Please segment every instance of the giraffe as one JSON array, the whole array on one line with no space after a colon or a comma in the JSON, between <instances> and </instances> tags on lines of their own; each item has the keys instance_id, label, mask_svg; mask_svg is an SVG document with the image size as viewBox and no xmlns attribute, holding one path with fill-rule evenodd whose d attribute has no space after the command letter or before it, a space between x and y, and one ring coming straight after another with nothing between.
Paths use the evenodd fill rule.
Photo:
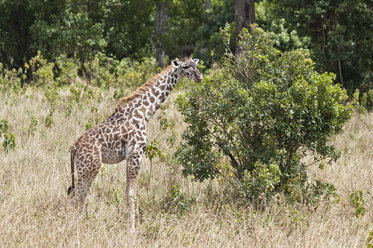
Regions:
<instances>
[{"instance_id":1,"label":"giraffe","mask_svg":"<svg viewBox=\"0 0 373 248\"><path fill-rule=\"evenodd\" d=\"M128 224L130 232L135 232L135 214L137 178L142 158L147 146L147 139L146 126L148 122L165 100L180 79L184 77L200 82L203 77L197 68L198 59L192 59L192 49L189 47L183 49L183 59L172 60L170 65L157 75L150 79L133 93L127 97L120 99L113 114L104 121L81 135L71 148L71 168L72 184L67 191L74 206L82 205L89 191L90 187L100 168L102 163L111 164L118 163L126 159L127 161L126 174L126 196L128 211ZM77 169L77 184L75 189L74 180L74 169Z\"/></svg>"}]
</instances>

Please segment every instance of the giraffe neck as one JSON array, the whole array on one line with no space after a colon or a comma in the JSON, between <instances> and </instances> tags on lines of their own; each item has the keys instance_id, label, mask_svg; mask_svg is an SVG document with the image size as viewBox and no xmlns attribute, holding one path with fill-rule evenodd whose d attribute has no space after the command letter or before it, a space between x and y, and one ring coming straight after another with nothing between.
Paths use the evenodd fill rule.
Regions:
<instances>
[{"instance_id":1,"label":"giraffe neck","mask_svg":"<svg viewBox=\"0 0 373 248\"><path fill-rule=\"evenodd\" d=\"M176 84L181 77L177 70L173 68L158 79L148 90L143 96L143 100L142 103L147 109L145 116L146 121L149 121L150 119L164 102L174 88Z\"/></svg>"},{"instance_id":2,"label":"giraffe neck","mask_svg":"<svg viewBox=\"0 0 373 248\"><path fill-rule=\"evenodd\" d=\"M139 88L131 95L125 98L120 99L119 103L116 110L120 110L126 106L131 105L133 106L133 113L137 120L142 119L148 122L155 113L166 99L181 77L180 72L171 65L163 71L152 78Z\"/></svg>"}]
</instances>

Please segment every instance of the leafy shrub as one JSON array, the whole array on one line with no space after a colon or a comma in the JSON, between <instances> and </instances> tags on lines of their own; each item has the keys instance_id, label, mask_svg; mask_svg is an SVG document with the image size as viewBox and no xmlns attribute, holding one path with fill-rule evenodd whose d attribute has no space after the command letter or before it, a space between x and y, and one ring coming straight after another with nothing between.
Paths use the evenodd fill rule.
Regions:
<instances>
[{"instance_id":1,"label":"leafy shrub","mask_svg":"<svg viewBox=\"0 0 373 248\"><path fill-rule=\"evenodd\" d=\"M91 61L84 64L85 69L87 73L91 78L89 78L91 84L103 88L108 88L111 86L115 86L117 82L117 68L119 61L112 58L108 57L101 53L98 53Z\"/></svg>"},{"instance_id":2,"label":"leafy shrub","mask_svg":"<svg viewBox=\"0 0 373 248\"><path fill-rule=\"evenodd\" d=\"M192 175L199 180L227 176L220 166L221 161L229 161L232 177L249 198L255 198L263 193L268 200L273 193L281 191L290 194L295 184L304 189L307 184L307 165L300 159L307 155L312 155L316 161L337 159L338 154L328 142L333 135L342 132L343 124L350 118L351 106L343 104L347 97L346 93L334 82L335 76L328 73L320 74L315 71L313 62L309 57L308 51L300 49L283 53L275 48L270 35L253 26L251 35L247 30L242 30L240 44L242 50L238 56L228 51L221 70L205 80L183 96L179 97L177 101L179 109L184 116L185 122L189 124L182 137L182 141L176 153L177 158L183 166L183 174ZM226 28L222 33L225 38L225 43L229 48L229 34Z\"/></svg>"},{"instance_id":3,"label":"leafy shrub","mask_svg":"<svg viewBox=\"0 0 373 248\"><path fill-rule=\"evenodd\" d=\"M8 121L3 119L3 120L0 121L0 139L2 136L3 140L3 144L2 144L5 151L6 152L8 152L15 149L16 143L14 134L9 130L9 126Z\"/></svg>"},{"instance_id":4,"label":"leafy shrub","mask_svg":"<svg viewBox=\"0 0 373 248\"><path fill-rule=\"evenodd\" d=\"M196 200L194 197L188 197L186 193L182 192L180 188L181 188L180 184L176 184L171 186L167 196L163 201L164 206L165 210L169 213L181 214L185 211L187 211L191 209L191 207L195 204Z\"/></svg>"},{"instance_id":5,"label":"leafy shrub","mask_svg":"<svg viewBox=\"0 0 373 248\"><path fill-rule=\"evenodd\" d=\"M366 247L368 248L372 248L373 246L373 230L371 230L368 235L368 237L366 241Z\"/></svg>"},{"instance_id":6,"label":"leafy shrub","mask_svg":"<svg viewBox=\"0 0 373 248\"><path fill-rule=\"evenodd\" d=\"M146 82L146 80L150 78L159 71L156 65L156 60L153 58L143 58L143 62L132 61L127 58L122 59L117 67L117 71L118 77L117 81L118 87L135 88L141 85Z\"/></svg>"},{"instance_id":7,"label":"leafy shrub","mask_svg":"<svg viewBox=\"0 0 373 248\"><path fill-rule=\"evenodd\" d=\"M366 113L367 111L371 111L373 108L373 90L370 90L367 92L362 93L364 94L360 94L360 90L358 89L356 89L353 94L352 97L352 103L356 111L357 111L360 113Z\"/></svg>"},{"instance_id":8,"label":"leafy shrub","mask_svg":"<svg viewBox=\"0 0 373 248\"><path fill-rule=\"evenodd\" d=\"M34 136L35 132L37 131L38 121L36 117L35 116L31 116L30 119L30 123L29 125L25 130L27 134Z\"/></svg>"},{"instance_id":9,"label":"leafy shrub","mask_svg":"<svg viewBox=\"0 0 373 248\"><path fill-rule=\"evenodd\" d=\"M254 168L251 172L246 170L243 174L242 178L241 189L242 194L246 196L247 198L255 200L255 199L264 200L275 190L275 186L279 184L280 182L281 171L277 164L274 163L270 164L265 164L258 161L254 164Z\"/></svg>"},{"instance_id":10,"label":"leafy shrub","mask_svg":"<svg viewBox=\"0 0 373 248\"><path fill-rule=\"evenodd\" d=\"M49 84L49 83L53 82L54 78L54 72L53 74L54 64L50 62L49 62L45 59L42 56L40 51L38 51L36 56L30 59L29 63L25 63L25 75L29 75L27 76L32 80L31 84L39 86L44 86Z\"/></svg>"},{"instance_id":11,"label":"leafy shrub","mask_svg":"<svg viewBox=\"0 0 373 248\"><path fill-rule=\"evenodd\" d=\"M141 62L131 60L127 58L120 60L107 56L101 52L97 52L92 59L81 64L78 58L69 58L63 54L58 57L54 62L48 62L38 50L37 55L30 59L28 63L25 63L24 68L14 69L10 70L3 68L3 64L0 63L0 92L5 93L12 91L15 93L24 93L29 85L52 90L65 85L70 85L73 97L67 111L67 115L69 115L74 101L79 104L81 99L80 98L87 97L90 99L94 97L92 87L94 86L105 89L116 87L113 97L116 99L123 97L128 90L132 90L143 84L160 70L156 65L156 60L153 58L143 58ZM84 71L83 75L79 77L79 72L83 69ZM48 119L52 119L52 113ZM53 123L48 120L47 123Z\"/></svg>"},{"instance_id":12,"label":"leafy shrub","mask_svg":"<svg viewBox=\"0 0 373 248\"><path fill-rule=\"evenodd\" d=\"M6 93L12 91L15 93L24 92L25 89L21 87L22 85L22 79L26 76L22 73L22 69L18 70L18 71L14 69L12 70L7 70L4 68L2 63L0 63L0 92L2 93Z\"/></svg>"},{"instance_id":13,"label":"leafy shrub","mask_svg":"<svg viewBox=\"0 0 373 248\"><path fill-rule=\"evenodd\" d=\"M90 84L102 88L116 87L121 91L122 88L130 89L135 88L143 84L157 72L156 60L153 58L143 58L142 62L135 61L125 58L120 61L98 52L95 57L90 61L83 64L86 76ZM121 92L116 92L115 99L119 96Z\"/></svg>"},{"instance_id":14,"label":"leafy shrub","mask_svg":"<svg viewBox=\"0 0 373 248\"><path fill-rule=\"evenodd\" d=\"M58 84L58 86L69 85L76 82L75 81L75 80L78 76L79 64L77 60L72 58L68 58L65 54L62 54L56 59L55 64L57 70L56 77L55 79Z\"/></svg>"},{"instance_id":15,"label":"leafy shrub","mask_svg":"<svg viewBox=\"0 0 373 248\"><path fill-rule=\"evenodd\" d=\"M363 196L363 192L360 190L359 190L352 192L350 195L350 199L353 204L355 208L355 217L364 216L366 211L365 205L365 201Z\"/></svg>"},{"instance_id":16,"label":"leafy shrub","mask_svg":"<svg viewBox=\"0 0 373 248\"><path fill-rule=\"evenodd\" d=\"M56 88L48 86L44 90L44 95L50 106L50 112L46 117L45 121L44 122L45 127L50 128L53 122L53 115L56 109L57 101L58 101L60 97Z\"/></svg>"}]
</instances>

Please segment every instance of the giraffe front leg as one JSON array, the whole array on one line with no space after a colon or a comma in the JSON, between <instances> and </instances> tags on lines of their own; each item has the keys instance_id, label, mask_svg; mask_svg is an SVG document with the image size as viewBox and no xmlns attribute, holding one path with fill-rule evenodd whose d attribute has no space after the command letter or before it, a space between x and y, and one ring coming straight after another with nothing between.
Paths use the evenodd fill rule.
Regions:
<instances>
[{"instance_id":1,"label":"giraffe front leg","mask_svg":"<svg viewBox=\"0 0 373 248\"><path fill-rule=\"evenodd\" d=\"M128 220L129 230L130 234L135 232L136 212L136 204L137 198L136 194L137 188L137 178L141 163L141 160L146 148L146 146L144 146L130 156L127 161L127 174L126 176L127 180L126 187L126 191L128 211Z\"/></svg>"}]
</instances>

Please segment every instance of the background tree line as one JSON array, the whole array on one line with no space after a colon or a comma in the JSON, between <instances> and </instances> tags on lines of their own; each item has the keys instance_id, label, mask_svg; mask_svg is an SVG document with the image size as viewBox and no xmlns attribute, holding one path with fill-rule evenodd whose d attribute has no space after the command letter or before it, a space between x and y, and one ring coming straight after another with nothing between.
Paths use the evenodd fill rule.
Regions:
<instances>
[{"instance_id":1,"label":"background tree line","mask_svg":"<svg viewBox=\"0 0 373 248\"><path fill-rule=\"evenodd\" d=\"M47 60L53 62L62 55L78 59L81 65L90 60L99 52L118 59L127 58L141 60L146 57L155 57L162 67L167 59L177 57L183 44L193 44L195 48L195 56L200 58L208 68L215 62L219 62L224 53L224 48L217 32L227 23L236 24L231 26L232 48L234 48L237 36L236 27L248 26L248 23L256 22L264 29L272 33L277 48L282 51L298 48L306 48L310 50L311 57L316 63L317 70L321 72L329 71L337 74L337 79L351 94L356 88L365 91L373 87L373 47L373 0L367 0L306 0L256 0L254 13L254 0L238 0L234 1L224 0L153 0L53 0L49 1L39 0L22 1L18 0L1 0L0 5L0 60L6 68L20 68L40 51ZM239 23L240 17L246 18L248 22ZM80 73L84 75L83 65Z\"/></svg>"}]
</instances>

